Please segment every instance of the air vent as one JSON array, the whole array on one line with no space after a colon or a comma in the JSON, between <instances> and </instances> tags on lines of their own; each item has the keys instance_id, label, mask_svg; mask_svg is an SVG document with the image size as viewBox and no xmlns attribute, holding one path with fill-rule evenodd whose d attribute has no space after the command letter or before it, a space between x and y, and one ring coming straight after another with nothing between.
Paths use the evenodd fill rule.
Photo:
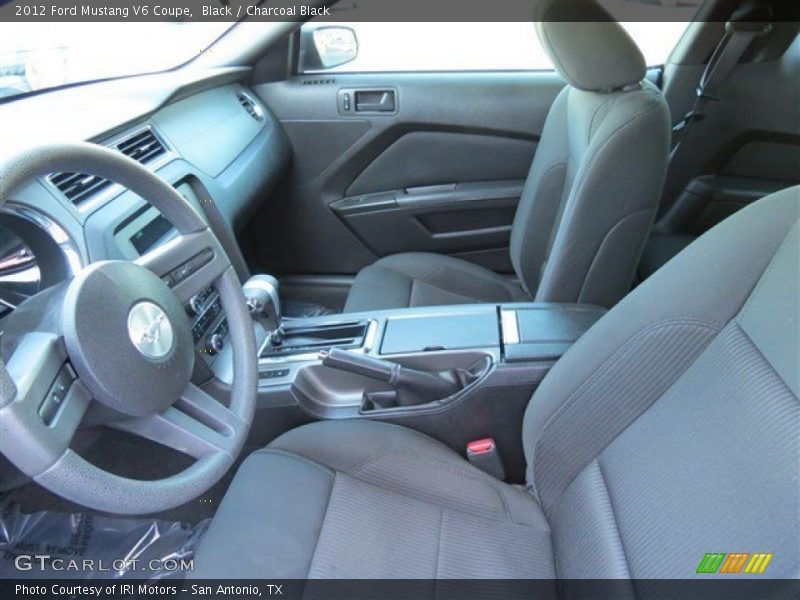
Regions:
<instances>
[{"instance_id":1,"label":"air vent","mask_svg":"<svg viewBox=\"0 0 800 600\"><path fill-rule=\"evenodd\" d=\"M151 129L148 128L118 143L116 147L121 153L143 164L145 164L166 153L166 148L155 135Z\"/></svg>"},{"instance_id":2,"label":"air vent","mask_svg":"<svg viewBox=\"0 0 800 600\"><path fill-rule=\"evenodd\" d=\"M54 185L77 207L86 200L111 184L111 182L101 177L79 173L64 172L50 175L48 179ZM141 163L146 164L165 154L167 150L163 143L158 139L149 127L116 143L111 147Z\"/></svg>"},{"instance_id":3,"label":"air vent","mask_svg":"<svg viewBox=\"0 0 800 600\"><path fill-rule=\"evenodd\" d=\"M237 99L242 106L250 115L254 119L258 121L263 121L263 111L259 105L248 95L240 91L237 95Z\"/></svg>"},{"instance_id":4,"label":"air vent","mask_svg":"<svg viewBox=\"0 0 800 600\"><path fill-rule=\"evenodd\" d=\"M109 181L100 177L96 176L79 173L59 173L50 176L49 179L74 205L78 205L92 195L98 192L109 185Z\"/></svg>"}]
</instances>

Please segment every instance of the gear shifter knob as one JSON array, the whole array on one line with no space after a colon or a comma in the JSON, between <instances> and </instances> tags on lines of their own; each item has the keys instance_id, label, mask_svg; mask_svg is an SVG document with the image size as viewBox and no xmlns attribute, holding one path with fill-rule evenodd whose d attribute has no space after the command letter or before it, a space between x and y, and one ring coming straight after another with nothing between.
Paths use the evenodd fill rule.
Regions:
<instances>
[{"instance_id":1,"label":"gear shifter knob","mask_svg":"<svg viewBox=\"0 0 800 600\"><path fill-rule=\"evenodd\" d=\"M243 290L248 308L253 318L264 321L267 329L271 331L278 330L281 325L281 309L279 295L279 285L277 279L269 275L256 275L249 278L244 285Z\"/></svg>"}]
</instances>

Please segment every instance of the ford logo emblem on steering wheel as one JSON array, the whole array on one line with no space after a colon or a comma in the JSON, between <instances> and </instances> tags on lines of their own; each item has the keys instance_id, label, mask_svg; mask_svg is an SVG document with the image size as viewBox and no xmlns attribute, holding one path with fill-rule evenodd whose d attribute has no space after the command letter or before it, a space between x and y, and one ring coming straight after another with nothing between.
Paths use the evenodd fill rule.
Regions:
<instances>
[{"instance_id":1,"label":"ford logo emblem on steering wheel","mask_svg":"<svg viewBox=\"0 0 800 600\"><path fill-rule=\"evenodd\" d=\"M144 356L151 359L160 359L166 357L172 349L174 340L173 329L168 317L162 309L152 302L142 301L132 307L128 316L127 325L129 337L135 348Z\"/></svg>"}]
</instances>

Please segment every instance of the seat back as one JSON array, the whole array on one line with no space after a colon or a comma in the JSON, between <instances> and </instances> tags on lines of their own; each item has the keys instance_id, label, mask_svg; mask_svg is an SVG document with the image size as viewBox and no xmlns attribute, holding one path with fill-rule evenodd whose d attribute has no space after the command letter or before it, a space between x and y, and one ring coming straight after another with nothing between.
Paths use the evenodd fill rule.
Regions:
<instances>
[{"instance_id":1,"label":"seat back","mask_svg":"<svg viewBox=\"0 0 800 600\"><path fill-rule=\"evenodd\" d=\"M529 479L551 526L560 578L704 578L708 569L743 577L797 578L800 574L800 252L800 186L767 197L743 210L697 240L607 313L553 368L535 394L525 417L523 432ZM725 554L703 568L706 554Z\"/></svg>"},{"instance_id":2,"label":"seat back","mask_svg":"<svg viewBox=\"0 0 800 600\"><path fill-rule=\"evenodd\" d=\"M512 262L519 280L537 301L580 302L612 306L629 291L635 269L655 215L664 180L669 149L670 131L669 110L659 90L644 79L647 70L641 52L622 27L594 2L578 3L559 1L543 2L545 8L536 27L540 38L568 85L558 96L549 112L514 220L510 245ZM563 22L577 4L586 22Z\"/></svg>"}]
</instances>

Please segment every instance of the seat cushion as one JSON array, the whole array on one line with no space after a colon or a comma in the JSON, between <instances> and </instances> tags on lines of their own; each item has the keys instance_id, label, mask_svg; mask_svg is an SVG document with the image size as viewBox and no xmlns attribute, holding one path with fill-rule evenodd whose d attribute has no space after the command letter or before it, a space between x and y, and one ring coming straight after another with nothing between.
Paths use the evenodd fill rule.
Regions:
<instances>
[{"instance_id":1,"label":"seat cushion","mask_svg":"<svg viewBox=\"0 0 800 600\"><path fill-rule=\"evenodd\" d=\"M422 434L394 425L363 420L313 423L291 431L250 456L240 468L196 556L193 578L451 578L552 578L555 574L549 529L537 504L526 491L499 481L472 466L454 451Z\"/></svg>"},{"instance_id":2,"label":"seat cushion","mask_svg":"<svg viewBox=\"0 0 800 600\"><path fill-rule=\"evenodd\" d=\"M531 299L518 283L482 267L457 258L429 253L404 253L383 258L360 271L355 280L345 306L345 312L357 312L418 306L432 306L489 302L510 302L523 301Z\"/></svg>"}]
</instances>

